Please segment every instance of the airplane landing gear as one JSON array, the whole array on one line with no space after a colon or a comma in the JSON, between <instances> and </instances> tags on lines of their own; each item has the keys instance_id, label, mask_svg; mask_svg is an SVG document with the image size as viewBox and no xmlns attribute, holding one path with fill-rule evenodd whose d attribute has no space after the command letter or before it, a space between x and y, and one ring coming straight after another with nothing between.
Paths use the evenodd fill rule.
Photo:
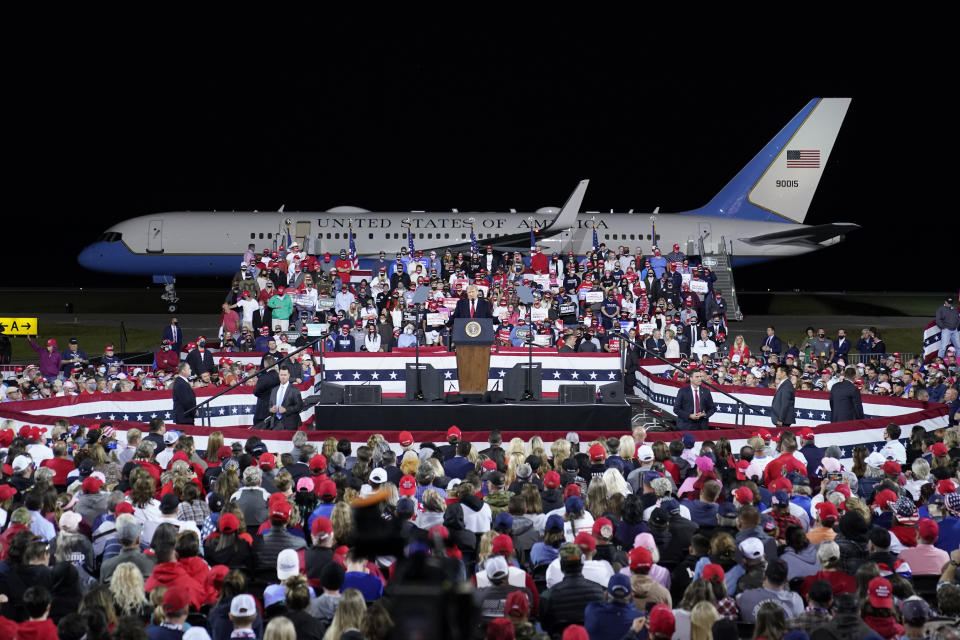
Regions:
<instances>
[{"instance_id":1,"label":"airplane landing gear","mask_svg":"<svg viewBox=\"0 0 960 640\"><path fill-rule=\"evenodd\" d=\"M161 296L161 300L169 303L168 310L171 314L177 311L179 299L176 293L174 283L171 282L164 285L165 292Z\"/></svg>"}]
</instances>

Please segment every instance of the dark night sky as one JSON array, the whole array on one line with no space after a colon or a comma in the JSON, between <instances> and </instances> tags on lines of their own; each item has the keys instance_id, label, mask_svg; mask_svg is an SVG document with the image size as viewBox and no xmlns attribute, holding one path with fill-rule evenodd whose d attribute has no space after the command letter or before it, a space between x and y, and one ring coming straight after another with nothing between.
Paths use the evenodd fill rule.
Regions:
<instances>
[{"instance_id":1,"label":"dark night sky","mask_svg":"<svg viewBox=\"0 0 960 640\"><path fill-rule=\"evenodd\" d=\"M767 55L721 46L695 48L674 41L644 47L638 36L562 34L545 26L538 36L522 30L461 32L466 27L367 32L358 21L317 26L312 38L291 43L235 40L222 46L160 39L128 51L129 42L75 49L51 62L17 69L6 88L16 101L8 159L17 159L8 185L25 212L5 225L26 243L55 223L60 258L36 266L33 284L96 284L109 280L75 266L75 254L113 222L159 210L256 209L322 210L342 203L377 209L525 210L562 203L580 178L592 179L583 209L683 211L703 204L813 96L852 96L853 101L806 222L852 221L865 227L841 245L806 257L738 271L738 289L957 290L956 259L936 241L959 228L954 203L941 194L955 179L931 160L954 109L921 77L852 48L774 64ZM924 256L925 275L917 277L917 261L900 270L891 268L901 252Z\"/></svg>"}]
</instances>

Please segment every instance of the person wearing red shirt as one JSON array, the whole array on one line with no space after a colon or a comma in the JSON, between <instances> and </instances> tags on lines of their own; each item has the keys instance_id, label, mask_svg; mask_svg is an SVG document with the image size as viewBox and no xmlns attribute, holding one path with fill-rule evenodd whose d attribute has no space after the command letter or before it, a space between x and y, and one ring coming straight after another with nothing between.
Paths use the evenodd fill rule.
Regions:
<instances>
[{"instance_id":1,"label":"person wearing red shirt","mask_svg":"<svg viewBox=\"0 0 960 640\"><path fill-rule=\"evenodd\" d=\"M56 640L58 636L57 628L49 617L51 606L51 594L47 589L41 586L32 586L25 591L23 597L23 604L28 616L28 620L19 624L15 637L24 640Z\"/></svg>"},{"instance_id":2,"label":"person wearing red shirt","mask_svg":"<svg viewBox=\"0 0 960 640\"><path fill-rule=\"evenodd\" d=\"M538 247L534 247L531 252L530 269L533 273L546 274L549 272L549 259Z\"/></svg>"},{"instance_id":3,"label":"person wearing red shirt","mask_svg":"<svg viewBox=\"0 0 960 640\"><path fill-rule=\"evenodd\" d=\"M148 594L158 586L165 586L169 589L173 587L178 587L184 589L188 595L189 603L198 609L208 602L213 600L207 597L206 587L191 575L184 566L177 561L174 544L162 544L156 551L157 563L149 577L145 582L144 589Z\"/></svg>"},{"instance_id":4,"label":"person wearing red shirt","mask_svg":"<svg viewBox=\"0 0 960 640\"><path fill-rule=\"evenodd\" d=\"M68 483L67 475L76 468L74 462L68 458L68 448L66 442L57 442L53 447L54 458L44 460L39 466L54 470L53 484L58 487L63 486L65 487Z\"/></svg>"}]
</instances>

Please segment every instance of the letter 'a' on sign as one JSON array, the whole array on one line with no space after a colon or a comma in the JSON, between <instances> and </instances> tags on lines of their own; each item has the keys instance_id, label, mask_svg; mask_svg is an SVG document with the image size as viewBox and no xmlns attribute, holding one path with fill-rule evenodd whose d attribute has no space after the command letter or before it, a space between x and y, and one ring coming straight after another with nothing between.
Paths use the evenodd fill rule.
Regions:
<instances>
[{"instance_id":1,"label":"letter 'a' on sign","mask_svg":"<svg viewBox=\"0 0 960 640\"><path fill-rule=\"evenodd\" d=\"M29 336L38 334L38 319L34 317L32 318L18 318L0 317L0 333L7 335Z\"/></svg>"}]
</instances>

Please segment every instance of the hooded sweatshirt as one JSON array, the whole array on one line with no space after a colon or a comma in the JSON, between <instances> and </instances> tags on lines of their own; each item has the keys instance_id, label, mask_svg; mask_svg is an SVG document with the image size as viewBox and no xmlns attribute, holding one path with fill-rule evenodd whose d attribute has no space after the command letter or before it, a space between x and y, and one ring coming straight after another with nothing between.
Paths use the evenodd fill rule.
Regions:
<instances>
[{"instance_id":1,"label":"hooded sweatshirt","mask_svg":"<svg viewBox=\"0 0 960 640\"><path fill-rule=\"evenodd\" d=\"M476 548L476 535L465 528L464 511L462 505L457 502L448 506L443 515L443 525L447 528L451 540L461 552L473 553Z\"/></svg>"},{"instance_id":2,"label":"hooded sweatshirt","mask_svg":"<svg viewBox=\"0 0 960 640\"><path fill-rule=\"evenodd\" d=\"M787 547L779 558L784 561L788 568L788 580L792 580L795 578L802 578L816 573L821 569L816 554L816 547L810 544L799 552L795 551L792 547Z\"/></svg>"},{"instance_id":3,"label":"hooded sweatshirt","mask_svg":"<svg viewBox=\"0 0 960 640\"><path fill-rule=\"evenodd\" d=\"M49 618L47 619L23 622L19 624L16 637L20 640L56 640L58 636L57 628Z\"/></svg>"},{"instance_id":4,"label":"hooded sweatshirt","mask_svg":"<svg viewBox=\"0 0 960 640\"><path fill-rule=\"evenodd\" d=\"M511 533L515 547L519 551L529 551L533 546L537 542L541 539L541 535L537 530L534 521L525 515L514 516L513 526Z\"/></svg>"},{"instance_id":5,"label":"hooded sweatshirt","mask_svg":"<svg viewBox=\"0 0 960 640\"><path fill-rule=\"evenodd\" d=\"M864 615L863 618L864 623L887 640L894 640L901 637L904 633L904 629L902 625L898 624L893 616L884 617Z\"/></svg>"},{"instance_id":6,"label":"hooded sweatshirt","mask_svg":"<svg viewBox=\"0 0 960 640\"><path fill-rule=\"evenodd\" d=\"M175 585L186 589L189 594L190 603L198 609L202 607L207 601L205 597L205 588L177 562L158 563L154 568L152 573L145 583L145 592L150 593L156 586L163 586L170 587Z\"/></svg>"},{"instance_id":7,"label":"hooded sweatshirt","mask_svg":"<svg viewBox=\"0 0 960 640\"><path fill-rule=\"evenodd\" d=\"M839 524L840 534L834 539L839 547L841 558L841 567L846 574L854 575L859 566L868 556L868 543L867 534L869 530L869 526L861 515L854 511L849 511L841 517Z\"/></svg>"}]
</instances>

